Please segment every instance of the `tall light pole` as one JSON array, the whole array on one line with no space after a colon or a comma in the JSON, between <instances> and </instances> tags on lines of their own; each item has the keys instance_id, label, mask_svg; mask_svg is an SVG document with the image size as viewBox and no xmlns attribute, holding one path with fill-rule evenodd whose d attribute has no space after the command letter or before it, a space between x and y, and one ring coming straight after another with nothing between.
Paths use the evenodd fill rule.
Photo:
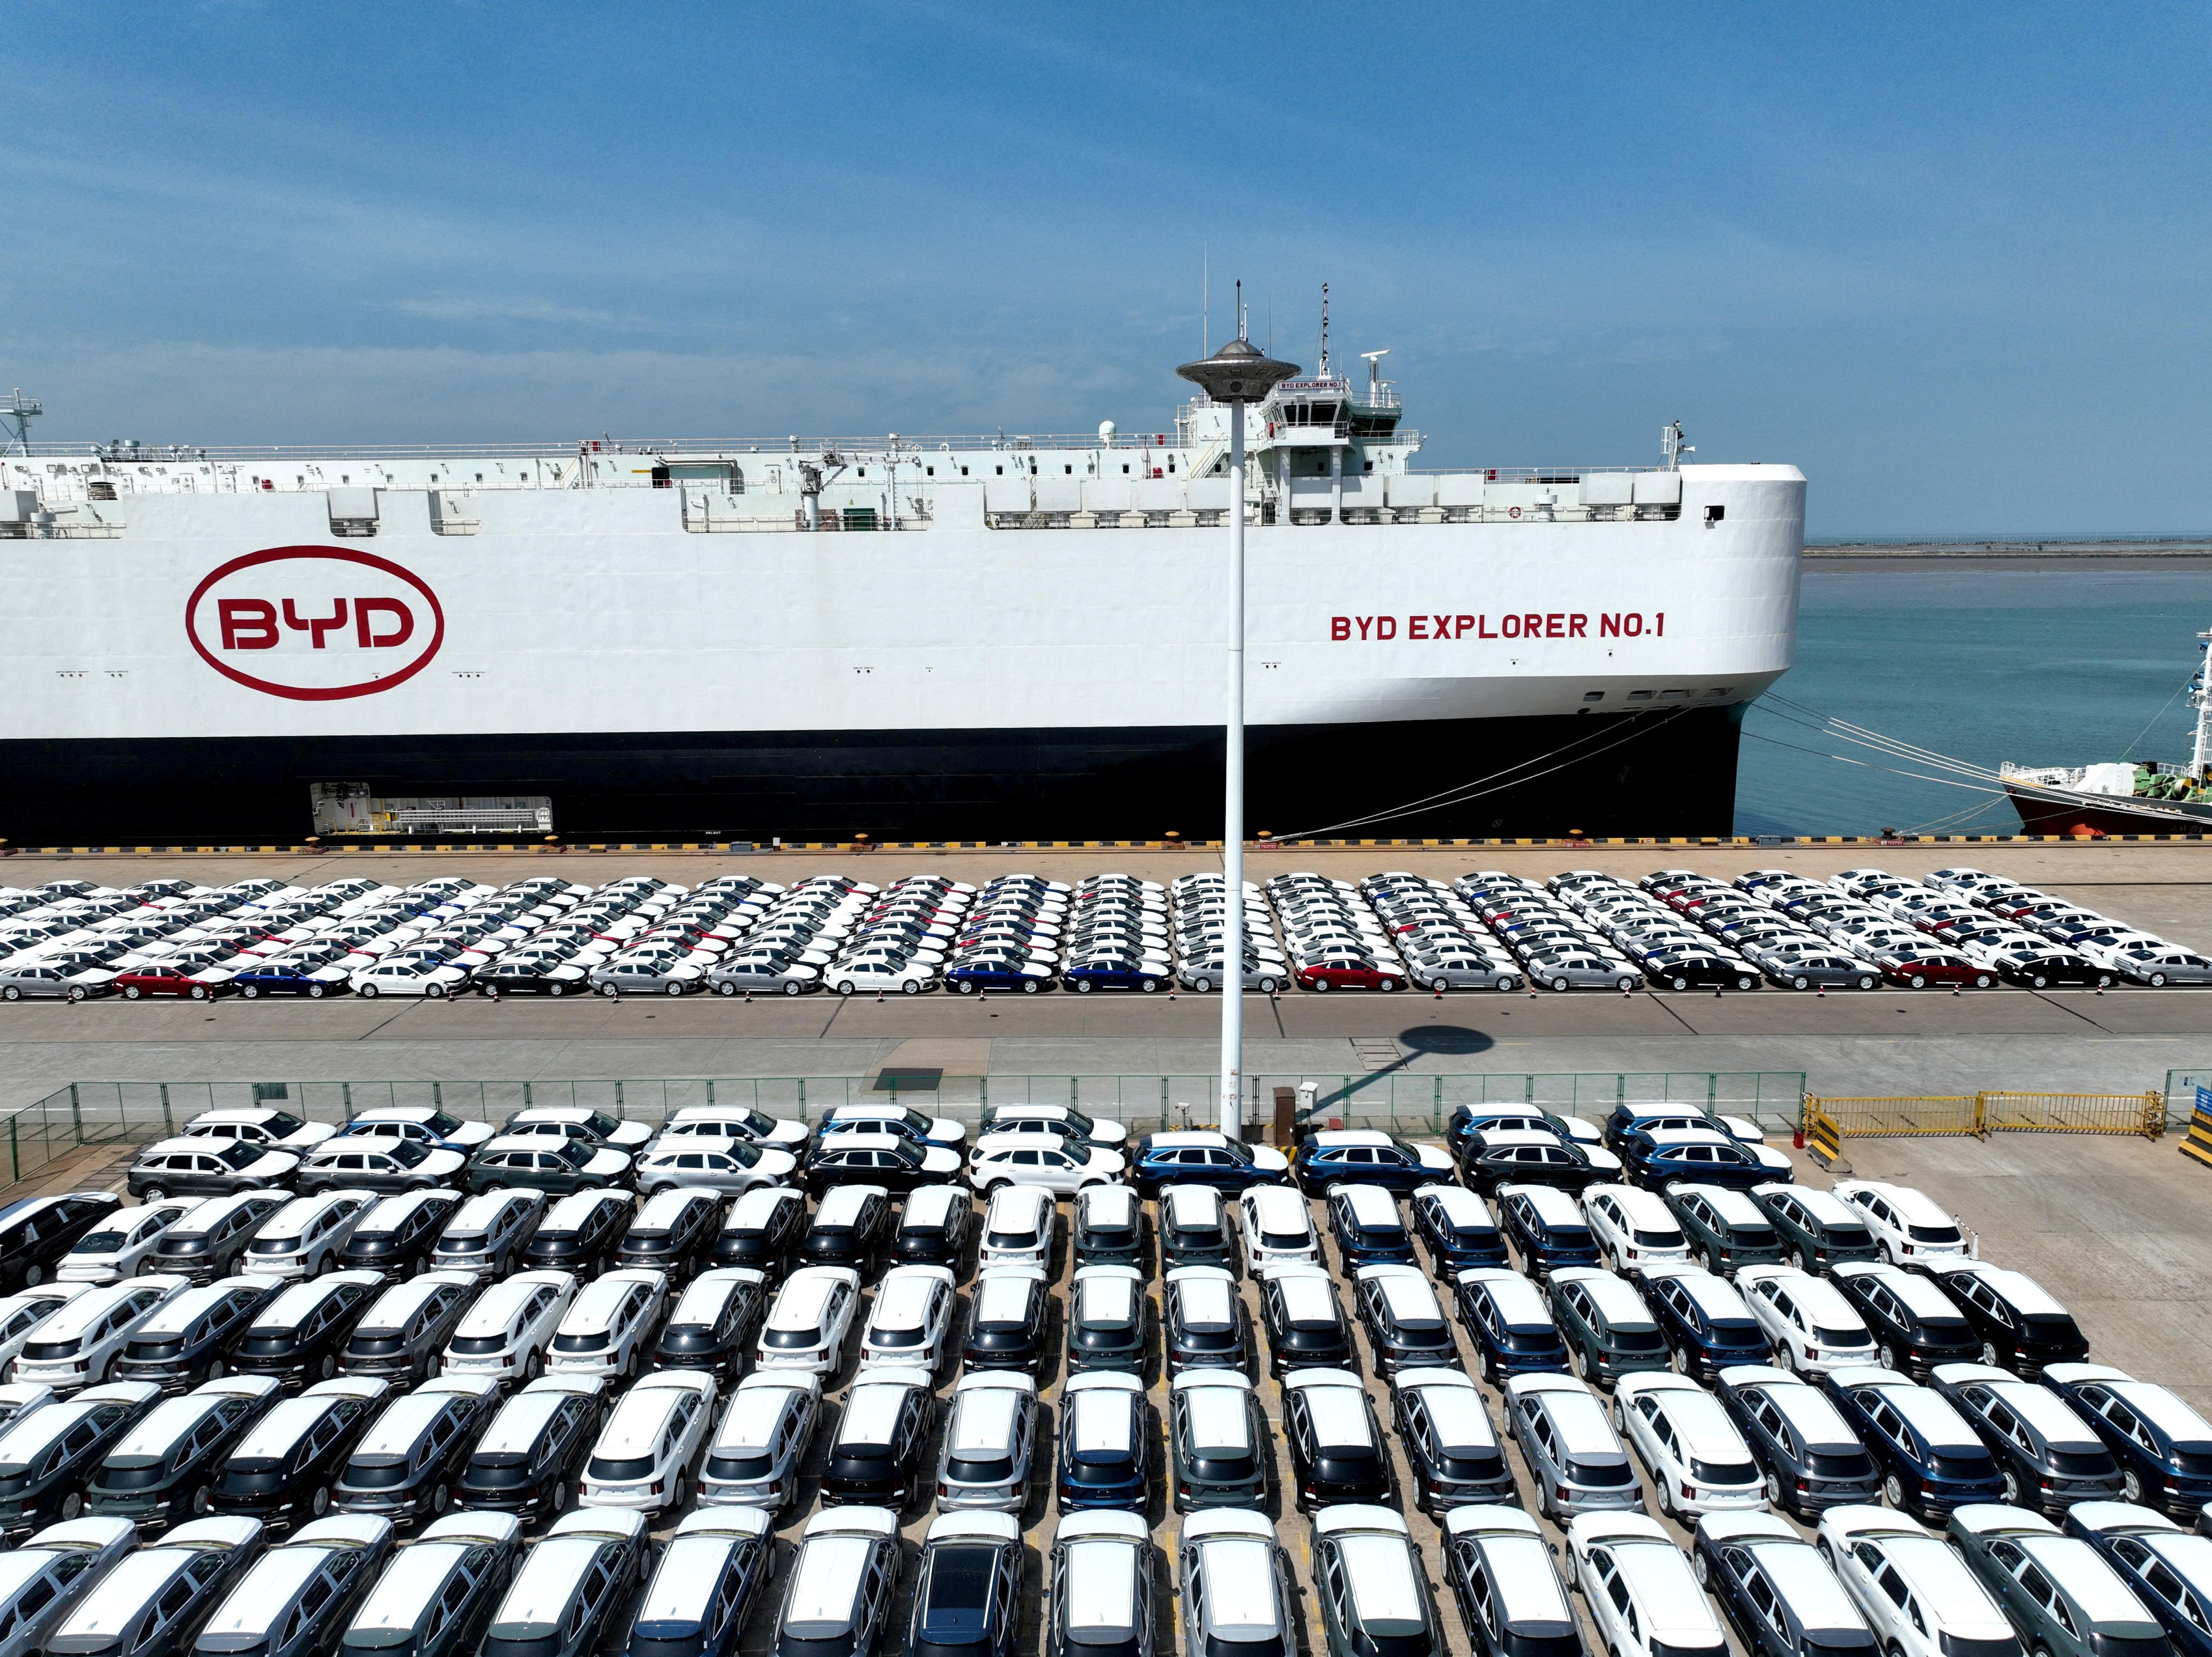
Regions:
<instances>
[{"instance_id":1,"label":"tall light pole","mask_svg":"<svg viewBox=\"0 0 2212 1657\"><path fill-rule=\"evenodd\" d=\"M1220 1128L1231 1138L1241 1138L1243 1112L1242 1057L1245 927L1243 922L1244 683L1245 405L1264 400L1277 384L1298 373L1296 365L1269 359L1243 337L1241 304L1239 336L1205 360L1181 365L1176 373L1198 385L1213 402L1229 406L1231 423L1227 641L1227 694L1224 830L1224 922L1221 1023Z\"/></svg>"}]
</instances>

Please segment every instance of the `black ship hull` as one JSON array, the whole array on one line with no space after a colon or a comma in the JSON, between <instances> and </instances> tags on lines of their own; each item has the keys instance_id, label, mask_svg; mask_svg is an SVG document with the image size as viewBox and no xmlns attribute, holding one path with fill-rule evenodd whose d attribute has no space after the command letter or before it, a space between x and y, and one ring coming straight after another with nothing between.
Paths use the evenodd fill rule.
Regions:
<instances>
[{"instance_id":1,"label":"black ship hull","mask_svg":"<svg viewBox=\"0 0 2212 1657\"><path fill-rule=\"evenodd\" d=\"M365 782L377 796L549 795L563 839L904 840L984 841L1218 836L1224 733L1209 726L842 731L0 741L0 834L10 845L234 843L296 840L309 833L309 785L333 781ZM1340 829L1341 836L1726 835L1732 827L1741 706L1637 714L1253 727L1249 733L1247 825L1279 835L1313 831L1443 794L1419 812Z\"/></svg>"}]
</instances>

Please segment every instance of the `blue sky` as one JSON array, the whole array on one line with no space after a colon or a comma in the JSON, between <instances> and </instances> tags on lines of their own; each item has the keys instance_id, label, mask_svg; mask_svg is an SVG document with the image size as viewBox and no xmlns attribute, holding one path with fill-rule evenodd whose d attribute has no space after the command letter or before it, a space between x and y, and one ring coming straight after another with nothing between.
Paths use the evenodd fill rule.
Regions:
<instances>
[{"instance_id":1,"label":"blue sky","mask_svg":"<svg viewBox=\"0 0 2212 1657\"><path fill-rule=\"evenodd\" d=\"M1279 355L1312 361L1319 284L1330 282L1341 352L1386 347L1432 464L1621 464L1656 458L1662 422L1680 416L1705 459L1796 460L1813 478L1809 530L1817 534L2209 529L2206 58L2212 15L2203 5L1207 6L638 6L170 4L114 17L33 0L10 10L5 173L13 254L0 269L0 379L46 398L45 437L219 442L569 440L584 434L712 435L1157 428L1177 397L1171 366L1199 348L1200 250L1210 246L1218 339L1238 274Z\"/></svg>"}]
</instances>

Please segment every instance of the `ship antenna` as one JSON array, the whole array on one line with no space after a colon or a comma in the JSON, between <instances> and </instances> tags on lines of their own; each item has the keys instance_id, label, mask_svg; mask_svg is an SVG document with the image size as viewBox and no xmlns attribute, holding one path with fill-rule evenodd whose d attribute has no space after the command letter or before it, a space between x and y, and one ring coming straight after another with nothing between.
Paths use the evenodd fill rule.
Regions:
<instances>
[{"instance_id":1,"label":"ship antenna","mask_svg":"<svg viewBox=\"0 0 2212 1657\"><path fill-rule=\"evenodd\" d=\"M1242 299L1242 284L1240 277L1236 283L1236 306L1238 330L1237 337L1241 340L1248 337L1248 320L1245 305Z\"/></svg>"},{"instance_id":2,"label":"ship antenna","mask_svg":"<svg viewBox=\"0 0 2212 1657\"><path fill-rule=\"evenodd\" d=\"M2197 716L2191 764L2192 772L2200 783L2207 779L2208 759L2212 759L2212 655L2207 655L2200 664L2191 694ZM2200 649L2212 651L2212 629L2197 635L2206 642Z\"/></svg>"},{"instance_id":3,"label":"ship antenna","mask_svg":"<svg viewBox=\"0 0 2212 1657\"><path fill-rule=\"evenodd\" d=\"M1202 244L1201 361L1210 356L1210 245Z\"/></svg>"},{"instance_id":4,"label":"ship antenna","mask_svg":"<svg viewBox=\"0 0 2212 1657\"><path fill-rule=\"evenodd\" d=\"M1328 283L1323 282L1322 288L1321 331L1318 368L1316 378L1326 379L1329 375Z\"/></svg>"},{"instance_id":5,"label":"ship antenna","mask_svg":"<svg viewBox=\"0 0 2212 1657\"><path fill-rule=\"evenodd\" d=\"M12 390L9 399L0 405L0 428L8 434L8 448L28 456L30 452L29 426L31 420L43 415L43 405L36 398L27 398L18 389Z\"/></svg>"}]
</instances>

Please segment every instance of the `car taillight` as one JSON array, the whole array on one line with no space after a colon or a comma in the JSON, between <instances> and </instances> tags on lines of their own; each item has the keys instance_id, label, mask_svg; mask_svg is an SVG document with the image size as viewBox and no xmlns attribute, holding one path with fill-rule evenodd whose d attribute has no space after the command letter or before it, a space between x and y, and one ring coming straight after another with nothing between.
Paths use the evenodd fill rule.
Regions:
<instances>
[{"instance_id":1,"label":"car taillight","mask_svg":"<svg viewBox=\"0 0 2212 1657\"><path fill-rule=\"evenodd\" d=\"M1907 1243L1902 1246L1902 1253L1908 1255L1915 1253L1912 1244Z\"/></svg>"},{"instance_id":2,"label":"car taillight","mask_svg":"<svg viewBox=\"0 0 2212 1657\"><path fill-rule=\"evenodd\" d=\"M1804 1356L1807 1361L1817 1361L1821 1356L1819 1347L1808 1345L1805 1348Z\"/></svg>"},{"instance_id":3,"label":"car taillight","mask_svg":"<svg viewBox=\"0 0 2212 1657\"><path fill-rule=\"evenodd\" d=\"M1798 1477L1796 1481L1796 1487L1800 1494L1809 1492L1812 1487L1811 1481L1802 1477Z\"/></svg>"},{"instance_id":4,"label":"car taillight","mask_svg":"<svg viewBox=\"0 0 2212 1657\"><path fill-rule=\"evenodd\" d=\"M1555 1500L1565 1502L1570 1498L1570 1493L1568 1489L1565 1484L1555 1486Z\"/></svg>"},{"instance_id":5,"label":"car taillight","mask_svg":"<svg viewBox=\"0 0 2212 1657\"><path fill-rule=\"evenodd\" d=\"M1696 1486L1686 1479L1681 1485L1681 1495L1685 1500L1695 1499L1697 1493Z\"/></svg>"},{"instance_id":6,"label":"car taillight","mask_svg":"<svg viewBox=\"0 0 2212 1657\"><path fill-rule=\"evenodd\" d=\"M656 1479L649 1485L648 1493L656 1496L663 1493L665 1488L663 1481Z\"/></svg>"}]
</instances>

